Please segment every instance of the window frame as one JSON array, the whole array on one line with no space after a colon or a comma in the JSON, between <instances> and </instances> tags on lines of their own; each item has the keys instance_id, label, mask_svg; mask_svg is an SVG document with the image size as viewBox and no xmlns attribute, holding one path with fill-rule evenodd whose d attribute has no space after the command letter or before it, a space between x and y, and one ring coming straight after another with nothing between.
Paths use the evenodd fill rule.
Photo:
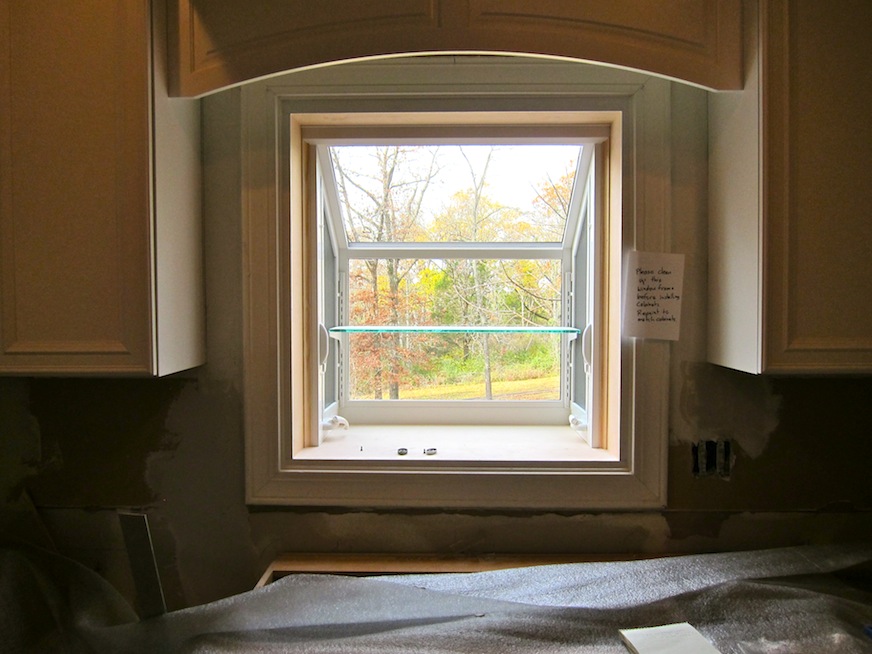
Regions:
<instances>
[{"instance_id":1,"label":"window frame","mask_svg":"<svg viewBox=\"0 0 872 654\"><path fill-rule=\"evenodd\" d=\"M668 251L669 143L669 82L614 70L611 85L565 81L553 92L531 97L523 92L529 85L520 74L516 83L497 82L504 92L496 98L488 94L487 84L457 89L438 98L428 97L428 86L418 83L414 65L399 94L395 89L389 96L377 85L362 97L335 99L348 82L307 85L279 79L252 84L243 89L243 146L245 317L246 498L252 504L402 507L579 509L662 507L666 498L666 423L668 403L668 343L621 338L621 376L612 382L620 385L620 459L616 462L586 462L579 464L428 462L398 466L388 462L295 462L289 451L289 435L300 420L312 420L315 407L291 377L291 349L282 335L291 335L311 371L316 365L317 349L312 330L293 330L291 316L300 311L310 295L290 293L305 235L292 236L288 217L293 209L289 199L303 193L305 176L298 171L282 178L282 162L298 160L283 122L290 113L312 113L336 110L353 112L388 106L393 110L461 110L465 108L498 110L596 111L619 114L622 163L623 249ZM287 407L294 404L305 409L291 413Z\"/></svg>"},{"instance_id":2,"label":"window frame","mask_svg":"<svg viewBox=\"0 0 872 654\"><path fill-rule=\"evenodd\" d=\"M450 124L434 124L432 117L423 122L412 115L379 116L388 122L384 127L373 127L371 115L292 116L301 124L301 135L307 145L315 148L315 156L309 155L309 174L318 174L321 186L316 201L304 200L307 220L331 223L330 241L339 270L336 274L340 300L339 315L348 309L348 284L340 278L343 265L355 260L395 258L410 259L450 258L471 260L488 259L536 259L558 261L562 272L561 301L562 321L565 326L574 322L575 306L570 273L576 265L575 248L581 217L591 212L588 196L595 193L588 180L596 175L596 166L603 166L610 130L604 125L541 125L524 116L530 125L495 126L492 122L505 121L509 114L477 112L473 114L455 114ZM582 178L583 189L576 192L579 200L571 210L561 241L447 242L370 243L345 241L337 200L325 187L335 183L327 147L361 142L382 145L402 145L424 143L428 145L465 144L509 145L551 143L569 144L584 148L576 167ZM349 396L348 383L339 385L336 410L354 425L404 424L453 425L476 424L505 425L567 425L571 411L583 419L571 392L575 334L555 335L560 339L559 399L549 400L389 400L354 399ZM339 380L349 382L350 367L347 355L339 366ZM311 433L306 437L294 439L310 447L318 444ZM479 127L455 124L465 117L470 123L479 122ZM348 334L329 342L332 349L340 339L346 346ZM311 168L313 159L317 161L315 172Z\"/></svg>"},{"instance_id":3,"label":"window frame","mask_svg":"<svg viewBox=\"0 0 872 654\"><path fill-rule=\"evenodd\" d=\"M300 309L292 312L292 322L310 334L319 334L321 291L317 288L321 207L325 194L319 147L356 138L369 142L383 142L388 131L433 143L435 133L444 137L464 135L486 143L535 136L536 143L547 140L588 142L597 151L589 171L599 206L594 212L600 217L593 246L597 283L592 286L594 310L591 367L597 385L591 398L595 405L585 439L579 438L579 456L583 456L586 444L605 451L616 460L621 460L619 392L614 381L620 377L620 312L621 177L621 112L613 111L444 112L437 114L416 111L367 113L296 113L286 105L281 123L289 126L282 139L290 139L292 156L282 164L280 175L285 179L302 175L303 193L290 201L291 238L307 245L299 250L292 276L291 295L305 298ZM407 425L410 429L437 424L446 427L513 425L530 427L530 443L543 436L532 428L542 426L564 426L569 433L571 408L568 396L552 403L515 403L492 401L451 402L440 408L443 414L450 410L452 419L431 419L441 412L437 402L404 402L378 409L384 419L380 422L366 412L378 405L358 400L341 413L355 425ZM312 348L319 352L323 346L299 331L291 334L291 388L303 389L305 397L295 396L291 403L292 423L289 448L282 449L285 469L297 467L298 454L305 448L318 448L323 434L319 426L326 417L313 400L320 383L317 363L313 365ZM581 464L603 465L602 456L587 449L591 456L578 459L560 457L551 462L562 469ZM570 342L564 337L561 367L568 365ZM463 465L490 466L494 461L473 457ZM407 459L388 462L390 469L410 467ZM539 469L543 465L531 446L529 457ZM517 243L498 244L510 256ZM317 455L309 452L301 466L310 466ZM470 250L481 250L486 244L468 244ZM570 257L561 244L560 259ZM491 418L495 410L502 413L499 419ZM392 248L379 244L380 251Z\"/></svg>"}]
</instances>

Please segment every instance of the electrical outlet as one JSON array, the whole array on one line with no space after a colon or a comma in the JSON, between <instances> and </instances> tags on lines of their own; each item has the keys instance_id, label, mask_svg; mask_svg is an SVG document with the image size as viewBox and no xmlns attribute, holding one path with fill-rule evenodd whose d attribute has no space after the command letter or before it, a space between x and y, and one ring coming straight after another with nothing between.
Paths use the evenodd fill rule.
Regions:
<instances>
[{"instance_id":1,"label":"electrical outlet","mask_svg":"<svg viewBox=\"0 0 872 654\"><path fill-rule=\"evenodd\" d=\"M721 440L702 440L692 446L692 455L693 461L692 472L696 477L711 476L716 476L722 479L728 479L732 471L733 457L731 441L727 439Z\"/></svg>"}]
</instances>

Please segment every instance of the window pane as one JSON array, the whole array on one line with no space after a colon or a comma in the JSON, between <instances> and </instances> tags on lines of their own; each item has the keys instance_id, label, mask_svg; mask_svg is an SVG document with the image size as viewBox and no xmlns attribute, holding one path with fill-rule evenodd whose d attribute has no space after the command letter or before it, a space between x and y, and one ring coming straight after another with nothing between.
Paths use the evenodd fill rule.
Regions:
<instances>
[{"instance_id":1,"label":"window pane","mask_svg":"<svg viewBox=\"0 0 872 654\"><path fill-rule=\"evenodd\" d=\"M537 260L517 259L502 260L482 259L354 259L349 262L349 325L507 325L556 326L562 324L560 261L552 259Z\"/></svg>"},{"instance_id":2,"label":"window pane","mask_svg":"<svg viewBox=\"0 0 872 654\"><path fill-rule=\"evenodd\" d=\"M419 145L387 146L348 145L330 147L343 225L349 242L560 242L563 238L578 159L582 148L578 145Z\"/></svg>"},{"instance_id":3,"label":"window pane","mask_svg":"<svg viewBox=\"0 0 872 654\"><path fill-rule=\"evenodd\" d=\"M445 260L382 259L350 261L349 286L350 325L459 326L553 326L562 325L560 262L556 260L511 260L449 259ZM348 336L351 399L559 399L561 334L405 333L350 334Z\"/></svg>"},{"instance_id":4,"label":"window pane","mask_svg":"<svg viewBox=\"0 0 872 654\"><path fill-rule=\"evenodd\" d=\"M483 399L504 400L560 400L560 334L403 333L347 334L350 357L350 399L449 400Z\"/></svg>"}]
</instances>

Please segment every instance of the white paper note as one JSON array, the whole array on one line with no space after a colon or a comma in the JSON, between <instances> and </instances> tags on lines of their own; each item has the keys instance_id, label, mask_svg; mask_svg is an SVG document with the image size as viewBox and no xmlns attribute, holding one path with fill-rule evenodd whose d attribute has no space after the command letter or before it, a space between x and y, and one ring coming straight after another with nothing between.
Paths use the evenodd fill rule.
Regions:
<instances>
[{"instance_id":1,"label":"white paper note","mask_svg":"<svg viewBox=\"0 0 872 654\"><path fill-rule=\"evenodd\" d=\"M644 628L620 630L621 638L633 654L720 654L718 649L710 643L691 625L687 622Z\"/></svg>"},{"instance_id":2,"label":"white paper note","mask_svg":"<svg viewBox=\"0 0 872 654\"><path fill-rule=\"evenodd\" d=\"M679 339L683 282L684 254L658 253L631 251L627 256L624 293L625 301L623 315L623 336L652 339L675 340Z\"/></svg>"}]
</instances>

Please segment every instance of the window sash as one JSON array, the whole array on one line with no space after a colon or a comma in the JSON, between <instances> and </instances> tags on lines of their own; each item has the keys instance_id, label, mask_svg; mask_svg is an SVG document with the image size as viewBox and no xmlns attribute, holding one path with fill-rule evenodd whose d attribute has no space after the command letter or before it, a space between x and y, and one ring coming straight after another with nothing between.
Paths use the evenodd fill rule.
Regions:
<instances>
[{"instance_id":1,"label":"window sash","mask_svg":"<svg viewBox=\"0 0 872 654\"><path fill-rule=\"evenodd\" d=\"M619 302L616 298L620 275L619 251L621 226L620 211L611 223L606 208L616 207L614 196L607 202L602 199L611 193L611 176L617 174L620 189L620 174L610 159L613 147L608 138L598 137L577 164L586 173L573 196L573 239L561 244L561 262L569 283L564 285L564 310L573 299L570 289L574 256L579 235L578 222L583 209L595 212L600 218L593 248L598 263L591 297L601 298L592 321L600 325L593 338L592 393L587 408L587 433L593 435L589 444L608 449L610 454L622 458L629 444L618 438L618 421L625 419L620 412L619 376L615 374L620 362L618 324ZM297 390L295 406L304 408L304 413L294 418L293 445L288 451L293 461L293 451L302 444L307 447L318 446L324 434L319 426L324 419L344 411L350 401L348 389L349 360L346 353L340 352L337 401L324 407L319 348L314 341L323 334L322 323L311 321L313 312L308 309L299 311L300 316L310 315L297 342L297 360L305 361L303 379L311 380ZM325 170L333 168L319 165L322 148L301 138L303 130L291 115L291 134L296 135L297 148L304 152L298 172L308 171L298 178L300 187L306 189L303 202L308 223L313 225L315 212L335 228L338 195L326 191L336 187L325 179ZM545 423L530 424L572 424L573 413L578 415L572 371L578 358L579 342L561 344L561 414ZM340 234L329 228L329 241L335 249L338 276L341 281L338 313L343 324L348 322L348 284L345 264L355 244L343 243L344 226L339 224ZM321 295L312 269L316 229L303 225L301 241L311 254L300 253L306 283L303 306L312 305ZM433 414L434 424L477 423L480 419L465 400L457 400L452 407ZM483 248L487 252L503 247L519 253L527 249L545 252L552 244L526 243L449 244L472 249ZM506 411L507 420L526 424L535 411L527 411L525 406ZM374 244L396 252L411 245L403 243ZM592 187L597 187L596 202L585 202ZM371 416L364 414L365 424L378 424ZM307 387L319 389L313 398ZM364 250L372 244L361 244ZM292 165L291 182L295 179Z\"/></svg>"},{"instance_id":2,"label":"window sash","mask_svg":"<svg viewBox=\"0 0 872 654\"><path fill-rule=\"evenodd\" d=\"M328 150L323 143L312 147L322 185L319 197L324 205L319 210L330 225L330 242L335 251L336 279L340 280L338 316L348 325L349 293L347 274L349 261L353 259L559 259L561 263L562 285L562 325L577 326L579 314L586 317L593 312L578 306L579 294L574 289L575 267L583 228L583 215L596 213L603 220L604 205L594 206L590 199L594 187L597 154L607 151L607 141L600 136L598 147L586 147L579 160L563 243L524 242L432 243L393 243L347 242L339 213L339 201ZM559 400L523 401L480 400L363 400L350 398L350 364L347 344L340 348L337 402L322 406L321 420L338 412L354 424L411 424L419 421L434 424L568 424L573 414L591 431L592 400L589 392L582 408L576 400L577 379L574 370L581 365L580 340L567 336L560 339ZM599 383L599 375L590 375L584 388L589 389ZM594 285L601 272L583 275ZM589 442L599 445L603 439L587 436ZM602 267L602 258L595 260L592 267ZM592 292L586 292L582 301L592 298ZM604 174L604 166L599 161L600 174Z\"/></svg>"}]
</instances>

